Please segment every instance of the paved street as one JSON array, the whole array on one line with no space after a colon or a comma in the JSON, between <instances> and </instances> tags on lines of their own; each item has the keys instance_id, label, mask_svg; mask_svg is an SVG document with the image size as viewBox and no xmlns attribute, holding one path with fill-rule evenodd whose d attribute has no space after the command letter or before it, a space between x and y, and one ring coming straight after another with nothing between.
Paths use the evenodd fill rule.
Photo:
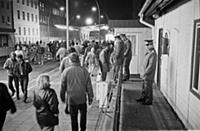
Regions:
<instances>
[{"instance_id":1,"label":"paved street","mask_svg":"<svg viewBox=\"0 0 200 131\"><path fill-rule=\"evenodd\" d=\"M40 68L35 67L35 69L31 75L31 77L29 87L29 93L28 104L23 103L22 100L16 100L14 97L15 102L17 106L17 113L13 114L13 115L8 112L6 120L4 126L3 131L36 131L40 130L38 125L36 122L35 114L35 110L33 106L32 105L32 91L34 90L35 86L35 79L38 75L42 73L46 73L50 75L51 82L52 88L54 88L55 89L58 96L59 101L59 108L60 112L59 117L59 126L56 127L56 131L58 131L71 130L70 119L69 115L66 115L64 112L65 104L61 103L59 96L60 84L60 75L58 67L58 63L55 63L51 65L47 65ZM98 119L99 119L100 111L98 107L98 103L95 101L92 106L89 106L88 109L87 128L89 130L93 130L96 128Z\"/></svg>"}]
</instances>

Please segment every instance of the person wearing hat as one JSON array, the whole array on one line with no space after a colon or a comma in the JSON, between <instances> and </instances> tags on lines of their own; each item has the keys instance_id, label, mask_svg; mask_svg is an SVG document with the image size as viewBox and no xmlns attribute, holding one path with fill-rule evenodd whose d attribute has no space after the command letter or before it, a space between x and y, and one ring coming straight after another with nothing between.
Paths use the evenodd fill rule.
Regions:
<instances>
[{"instance_id":1,"label":"person wearing hat","mask_svg":"<svg viewBox=\"0 0 200 131\"><path fill-rule=\"evenodd\" d=\"M125 81L129 79L130 77L130 69L129 69L131 58L132 60L132 46L131 41L127 38L125 34L120 34L120 36L124 43L125 47L124 58L124 62L123 66L124 70L124 76L123 80Z\"/></svg>"},{"instance_id":2,"label":"person wearing hat","mask_svg":"<svg viewBox=\"0 0 200 131\"><path fill-rule=\"evenodd\" d=\"M93 100L93 92L90 75L89 74L86 68L82 67L80 64L80 62L79 57L77 53L71 53L69 57L70 57L70 60L71 66L65 69L62 74L61 77L61 87L60 96L61 100L64 104L65 101L67 105L65 110L66 114L68 109L69 112L71 117L71 123L72 131L78 131L78 112L80 112L80 125L81 131L85 131L86 129L87 108L87 104L86 103L88 98L88 104L91 105ZM67 97L65 97L66 95L64 94L67 94Z\"/></svg>"},{"instance_id":3,"label":"person wearing hat","mask_svg":"<svg viewBox=\"0 0 200 131\"><path fill-rule=\"evenodd\" d=\"M144 72L141 77L142 77L143 81L144 81L141 95L139 99L136 99L137 102L142 102L143 105L152 105L153 97L153 92L152 88L154 80L155 73L156 67L157 58L157 54L155 50L153 45L153 41L151 40L145 40L145 44L148 51L147 52L145 55L144 62L143 61L143 66Z\"/></svg>"},{"instance_id":4,"label":"person wearing hat","mask_svg":"<svg viewBox=\"0 0 200 131\"><path fill-rule=\"evenodd\" d=\"M118 34L116 37L115 35L114 50L114 54L113 58L114 56L114 62L115 60L114 65L114 80L116 83L117 78L118 80L118 75L120 68L123 64L124 58L124 42L122 41L120 36Z\"/></svg>"}]
</instances>

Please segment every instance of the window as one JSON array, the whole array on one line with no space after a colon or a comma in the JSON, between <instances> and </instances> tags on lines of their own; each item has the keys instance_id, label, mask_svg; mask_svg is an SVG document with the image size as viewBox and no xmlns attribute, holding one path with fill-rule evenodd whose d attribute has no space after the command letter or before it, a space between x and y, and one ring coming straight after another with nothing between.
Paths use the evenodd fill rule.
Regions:
<instances>
[{"instance_id":1,"label":"window","mask_svg":"<svg viewBox=\"0 0 200 131\"><path fill-rule=\"evenodd\" d=\"M24 26L24 35L26 35L26 28Z\"/></svg>"},{"instance_id":2,"label":"window","mask_svg":"<svg viewBox=\"0 0 200 131\"><path fill-rule=\"evenodd\" d=\"M7 16L7 22L10 22L10 18L11 17Z\"/></svg>"},{"instance_id":3,"label":"window","mask_svg":"<svg viewBox=\"0 0 200 131\"><path fill-rule=\"evenodd\" d=\"M0 47L7 47L8 45L8 35L4 34L0 34Z\"/></svg>"},{"instance_id":4,"label":"window","mask_svg":"<svg viewBox=\"0 0 200 131\"><path fill-rule=\"evenodd\" d=\"M27 14L27 18L28 22L30 20L30 16L28 12Z\"/></svg>"},{"instance_id":5,"label":"window","mask_svg":"<svg viewBox=\"0 0 200 131\"><path fill-rule=\"evenodd\" d=\"M34 20L34 14L31 14L32 19L32 23Z\"/></svg>"},{"instance_id":6,"label":"window","mask_svg":"<svg viewBox=\"0 0 200 131\"><path fill-rule=\"evenodd\" d=\"M37 15L35 15L35 20L37 23Z\"/></svg>"},{"instance_id":7,"label":"window","mask_svg":"<svg viewBox=\"0 0 200 131\"><path fill-rule=\"evenodd\" d=\"M10 6L10 2L7 2L6 8L9 10Z\"/></svg>"},{"instance_id":8,"label":"window","mask_svg":"<svg viewBox=\"0 0 200 131\"><path fill-rule=\"evenodd\" d=\"M21 11L17 10L17 18L20 19L20 12Z\"/></svg>"},{"instance_id":9,"label":"window","mask_svg":"<svg viewBox=\"0 0 200 131\"><path fill-rule=\"evenodd\" d=\"M199 71L200 65L200 19L194 21L194 27L193 42L193 50L192 65L192 77L191 81L192 79L191 91L200 98L200 69Z\"/></svg>"},{"instance_id":10,"label":"window","mask_svg":"<svg viewBox=\"0 0 200 131\"><path fill-rule=\"evenodd\" d=\"M2 16L2 23L5 23L5 16Z\"/></svg>"},{"instance_id":11,"label":"window","mask_svg":"<svg viewBox=\"0 0 200 131\"><path fill-rule=\"evenodd\" d=\"M35 9L37 9L37 1L33 2L35 3Z\"/></svg>"},{"instance_id":12,"label":"window","mask_svg":"<svg viewBox=\"0 0 200 131\"><path fill-rule=\"evenodd\" d=\"M38 35L38 29L36 29L36 35Z\"/></svg>"},{"instance_id":13,"label":"window","mask_svg":"<svg viewBox=\"0 0 200 131\"><path fill-rule=\"evenodd\" d=\"M35 33L34 28L32 28L32 34L34 37Z\"/></svg>"},{"instance_id":14,"label":"window","mask_svg":"<svg viewBox=\"0 0 200 131\"><path fill-rule=\"evenodd\" d=\"M29 0L27 0L27 6L29 6Z\"/></svg>"},{"instance_id":15,"label":"window","mask_svg":"<svg viewBox=\"0 0 200 131\"><path fill-rule=\"evenodd\" d=\"M1 8L4 8L4 1L1 1Z\"/></svg>"},{"instance_id":16,"label":"window","mask_svg":"<svg viewBox=\"0 0 200 131\"><path fill-rule=\"evenodd\" d=\"M33 7L33 0L31 0L31 7Z\"/></svg>"},{"instance_id":17,"label":"window","mask_svg":"<svg viewBox=\"0 0 200 131\"><path fill-rule=\"evenodd\" d=\"M162 54L170 55L169 54L169 40L168 33L165 33L164 38L163 36L163 40L162 44L163 42L162 47Z\"/></svg>"},{"instance_id":18,"label":"window","mask_svg":"<svg viewBox=\"0 0 200 131\"><path fill-rule=\"evenodd\" d=\"M19 3L19 0L17 0L17 3Z\"/></svg>"},{"instance_id":19,"label":"window","mask_svg":"<svg viewBox=\"0 0 200 131\"><path fill-rule=\"evenodd\" d=\"M30 28L28 28L28 35L32 35L30 33Z\"/></svg>"},{"instance_id":20,"label":"window","mask_svg":"<svg viewBox=\"0 0 200 131\"><path fill-rule=\"evenodd\" d=\"M22 0L22 4L25 4L25 0Z\"/></svg>"},{"instance_id":21,"label":"window","mask_svg":"<svg viewBox=\"0 0 200 131\"><path fill-rule=\"evenodd\" d=\"M25 12L24 11L22 12L23 16L23 20L25 20Z\"/></svg>"},{"instance_id":22,"label":"window","mask_svg":"<svg viewBox=\"0 0 200 131\"><path fill-rule=\"evenodd\" d=\"M20 36L21 34L21 27L18 28L19 32L18 32Z\"/></svg>"}]
</instances>

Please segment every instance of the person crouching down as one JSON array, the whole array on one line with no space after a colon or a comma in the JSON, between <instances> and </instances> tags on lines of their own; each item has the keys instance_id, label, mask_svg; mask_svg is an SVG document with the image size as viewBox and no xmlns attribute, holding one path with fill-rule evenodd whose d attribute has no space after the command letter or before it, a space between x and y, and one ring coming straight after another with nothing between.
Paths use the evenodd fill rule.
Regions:
<instances>
[{"instance_id":1,"label":"person crouching down","mask_svg":"<svg viewBox=\"0 0 200 131\"><path fill-rule=\"evenodd\" d=\"M24 100L25 104L27 102L26 99L27 101L28 92L27 88L28 88L29 77L29 73L32 72L32 68L30 64L27 62L25 62L22 55L18 55L17 58L18 64L17 62L16 69L16 73L19 79L21 85L22 91L24 94Z\"/></svg>"},{"instance_id":2,"label":"person crouching down","mask_svg":"<svg viewBox=\"0 0 200 131\"><path fill-rule=\"evenodd\" d=\"M42 131L54 131L54 127L56 124L57 126L59 122L58 119L58 113L59 115L58 104L59 104L56 93L54 89L50 88L50 79L48 75L41 75L40 77L39 75L37 82L37 86L38 86L36 90L34 90L34 97L33 104L36 109L36 118L39 125Z\"/></svg>"},{"instance_id":3,"label":"person crouching down","mask_svg":"<svg viewBox=\"0 0 200 131\"><path fill-rule=\"evenodd\" d=\"M79 57L77 53L73 53L69 55L70 59L71 66L65 69L62 74L61 79L61 90L60 94L61 100L64 104L65 101L68 107L71 118L71 123L72 131L78 131L78 111L80 111L80 125L81 131L85 131L86 130L87 110L87 103L86 105L87 99L87 95L88 97L88 103L89 105L92 104L93 98L93 91L90 76L87 70L83 67L81 67ZM65 94L67 94L67 99L65 100Z\"/></svg>"}]
</instances>

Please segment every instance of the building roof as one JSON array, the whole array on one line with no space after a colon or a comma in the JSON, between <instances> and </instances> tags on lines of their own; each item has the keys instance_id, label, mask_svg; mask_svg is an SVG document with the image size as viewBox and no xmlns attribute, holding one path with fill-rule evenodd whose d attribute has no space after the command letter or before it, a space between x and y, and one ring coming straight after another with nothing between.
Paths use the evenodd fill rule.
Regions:
<instances>
[{"instance_id":1,"label":"building roof","mask_svg":"<svg viewBox=\"0 0 200 131\"><path fill-rule=\"evenodd\" d=\"M191 0L155 0L157 1L151 0L146 0L146 1L143 6L138 15L141 17L144 17L145 20L151 22L149 23L154 24L152 20L153 20L172 10L189 1Z\"/></svg>"},{"instance_id":2,"label":"building roof","mask_svg":"<svg viewBox=\"0 0 200 131\"><path fill-rule=\"evenodd\" d=\"M112 27L118 28L116 27L121 28L141 28L146 27L146 26L140 23L139 20L109 20L108 23L109 27L114 28Z\"/></svg>"}]
</instances>

